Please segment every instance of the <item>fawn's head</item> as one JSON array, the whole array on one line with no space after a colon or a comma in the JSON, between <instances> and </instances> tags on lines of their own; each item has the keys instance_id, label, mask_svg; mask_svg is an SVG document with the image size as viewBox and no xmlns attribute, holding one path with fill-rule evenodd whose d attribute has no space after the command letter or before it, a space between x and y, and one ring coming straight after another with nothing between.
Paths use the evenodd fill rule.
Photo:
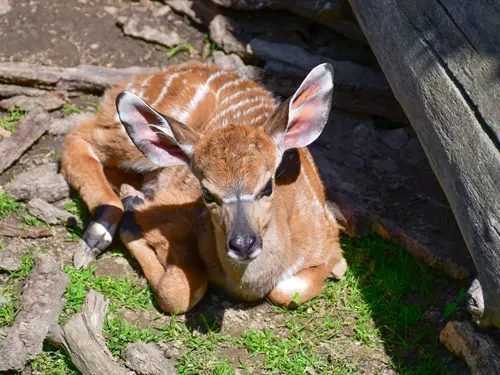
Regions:
<instances>
[{"instance_id":1,"label":"fawn's head","mask_svg":"<svg viewBox=\"0 0 500 375\"><path fill-rule=\"evenodd\" d=\"M215 228L225 236L227 255L238 262L247 262L258 256L262 249L262 239L271 218L274 187L274 176L284 152L289 149L304 147L310 144L319 137L328 119L333 91L333 68L328 64L322 64L312 70L292 97L280 105L262 127L253 127L242 124L233 124L204 135L184 124L155 110L135 95L127 92L119 94L116 101L119 117L131 139L139 149L149 160L163 167L184 164L188 165L201 184L203 200L211 215Z\"/></svg>"}]
</instances>

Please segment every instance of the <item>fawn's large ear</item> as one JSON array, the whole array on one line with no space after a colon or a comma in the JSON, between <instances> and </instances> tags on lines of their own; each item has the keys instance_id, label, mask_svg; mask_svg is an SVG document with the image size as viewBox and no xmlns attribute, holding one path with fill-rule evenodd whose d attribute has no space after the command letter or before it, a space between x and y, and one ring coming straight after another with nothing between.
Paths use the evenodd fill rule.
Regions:
<instances>
[{"instance_id":1,"label":"fawn's large ear","mask_svg":"<svg viewBox=\"0 0 500 375\"><path fill-rule=\"evenodd\" d=\"M152 108L137 96L129 92L121 92L116 99L116 106L119 117L129 136L138 149L150 160L154 163L163 167L182 164L188 164L192 156L195 144L201 135L188 126L174 119L163 115Z\"/></svg>"},{"instance_id":2,"label":"fawn's large ear","mask_svg":"<svg viewBox=\"0 0 500 375\"><path fill-rule=\"evenodd\" d=\"M323 131L329 116L333 94L334 80L334 75L333 68L329 63L324 63L314 68L307 76L293 96L282 104L266 122L263 126L265 131L272 136L276 143L279 150L283 152L288 149L304 147L315 141Z\"/></svg>"}]
</instances>

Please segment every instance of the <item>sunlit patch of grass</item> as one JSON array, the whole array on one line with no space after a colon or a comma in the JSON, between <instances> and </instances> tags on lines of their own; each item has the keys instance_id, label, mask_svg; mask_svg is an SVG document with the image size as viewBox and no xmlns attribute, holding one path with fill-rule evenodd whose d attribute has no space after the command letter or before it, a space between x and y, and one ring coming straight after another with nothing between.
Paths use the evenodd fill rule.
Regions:
<instances>
[{"instance_id":1,"label":"sunlit patch of grass","mask_svg":"<svg viewBox=\"0 0 500 375\"><path fill-rule=\"evenodd\" d=\"M15 129L15 127L20 120L25 116L26 112L18 109L11 108L8 112L8 114L2 117L0 117L0 127L4 128L5 129L12 133Z\"/></svg>"},{"instance_id":2,"label":"sunlit patch of grass","mask_svg":"<svg viewBox=\"0 0 500 375\"><path fill-rule=\"evenodd\" d=\"M0 193L0 218L6 216L10 213L16 212L17 211L23 207L23 205L19 203L7 194L5 193Z\"/></svg>"},{"instance_id":3,"label":"sunlit patch of grass","mask_svg":"<svg viewBox=\"0 0 500 375\"><path fill-rule=\"evenodd\" d=\"M34 373L52 375L79 375L80 373L71 361L67 353L57 349L55 349L50 346L46 346L42 352L34 358L28 362L28 365Z\"/></svg>"},{"instance_id":4,"label":"sunlit patch of grass","mask_svg":"<svg viewBox=\"0 0 500 375\"><path fill-rule=\"evenodd\" d=\"M0 307L0 327L12 325L16 316L20 309L18 302L21 296L14 287L14 282L24 280L30 273L34 263L35 255L38 251L33 250L22 258L21 265L17 271L8 271L8 280L2 292L8 303Z\"/></svg>"},{"instance_id":5,"label":"sunlit patch of grass","mask_svg":"<svg viewBox=\"0 0 500 375\"><path fill-rule=\"evenodd\" d=\"M35 217L29 214L26 214L22 216L22 221L25 226L46 227L50 227L50 224L47 223L38 219Z\"/></svg>"}]
</instances>

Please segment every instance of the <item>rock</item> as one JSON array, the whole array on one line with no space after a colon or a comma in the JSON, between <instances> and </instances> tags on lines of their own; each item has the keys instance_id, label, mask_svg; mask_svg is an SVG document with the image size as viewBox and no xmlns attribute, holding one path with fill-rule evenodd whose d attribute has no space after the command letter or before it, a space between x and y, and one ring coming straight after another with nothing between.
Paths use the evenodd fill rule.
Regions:
<instances>
[{"instance_id":1,"label":"rock","mask_svg":"<svg viewBox=\"0 0 500 375\"><path fill-rule=\"evenodd\" d=\"M137 310L137 311L129 309L124 308L117 311L119 315L124 321L129 323L142 329L146 329L149 327L154 315L158 313L156 310L152 311L147 311Z\"/></svg>"},{"instance_id":2,"label":"rock","mask_svg":"<svg viewBox=\"0 0 500 375\"><path fill-rule=\"evenodd\" d=\"M124 34L130 36L150 42L157 43L164 46L169 47L174 47L181 44L183 42L180 36L174 31L161 31L155 28L151 27L147 25L140 25L136 19L132 18L128 18L120 17L118 23L123 29Z\"/></svg>"},{"instance_id":3,"label":"rock","mask_svg":"<svg viewBox=\"0 0 500 375\"><path fill-rule=\"evenodd\" d=\"M62 271L60 266L56 261L46 254L41 254L36 257L33 268L25 284L20 303L22 308L16 316L13 326L9 331L6 339L0 343L0 372L11 370L22 370L28 360L32 359L42 351L44 342L50 327L57 324L58 318L63 309L65 302L63 295L69 282L68 276Z\"/></svg>"},{"instance_id":4,"label":"rock","mask_svg":"<svg viewBox=\"0 0 500 375\"><path fill-rule=\"evenodd\" d=\"M407 144L409 140L409 136L406 130L402 128L397 129L385 131L382 135L382 140L385 144L393 149L398 150L402 148Z\"/></svg>"},{"instance_id":5,"label":"rock","mask_svg":"<svg viewBox=\"0 0 500 375\"><path fill-rule=\"evenodd\" d=\"M280 79L273 88L282 95L289 96L295 91L310 70L320 64L327 62L333 65L335 76L335 92L332 105L337 108L345 109L353 112L366 113L383 117L398 123L407 123L407 119L398 102L395 98L385 77L382 72L373 70L367 67L347 61L332 60L318 55L313 55L301 47L292 44L274 43L259 39L253 39L250 43L251 49L254 55L266 61L266 73L275 79Z\"/></svg>"},{"instance_id":6,"label":"rock","mask_svg":"<svg viewBox=\"0 0 500 375\"><path fill-rule=\"evenodd\" d=\"M241 57L245 57L252 54L248 45L246 45L237 39L235 35L238 27L234 20L231 19L222 15L217 15L212 21L209 26L210 38L212 40L222 49L229 54L235 53Z\"/></svg>"},{"instance_id":7,"label":"rock","mask_svg":"<svg viewBox=\"0 0 500 375\"><path fill-rule=\"evenodd\" d=\"M8 110L12 108L16 108L27 111L31 111L37 107L41 107L47 111L51 111L56 110L62 107L66 102L61 96L63 96L59 94L48 94L43 96L31 97L24 95L15 96L8 99L0 100L0 109Z\"/></svg>"},{"instance_id":8,"label":"rock","mask_svg":"<svg viewBox=\"0 0 500 375\"><path fill-rule=\"evenodd\" d=\"M206 1L186 0L164 0L164 2L170 6L175 12L180 13L187 16L190 20L197 24L201 25L208 26L213 19L219 12L216 6L212 3Z\"/></svg>"},{"instance_id":9,"label":"rock","mask_svg":"<svg viewBox=\"0 0 500 375\"><path fill-rule=\"evenodd\" d=\"M8 304L8 300L1 294L0 295L0 307L4 306L4 305Z\"/></svg>"},{"instance_id":10,"label":"rock","mask_svg":"<svg viewBox=\"0 0 500 375\"><path fill-rule=\"evenodd\" d=\"M12 85L0 84L0 98L8 98L16 96L20 96L22 95L31 97L47 95L47 91L42 90L32 87L20 86Z\"/></svg>"},{"instance_id":11,"label":"rock","mask_svg":"<svg viewBox=\"0 0 500 375\"><path fill-rule=\"evenodd\" d=\"M245 65L242 59L238 55L234 54L227 55L220 51L213 51L213 60L216 65L226 69L231 69L235 71L242 76L251 79L257 79L261 77L262 71L260 68L252 66Z\"/></svg>"},{"instance_id":12,"label":"rock","mask_svg":"<svg viewBox=\"0 0 500 375\"><path fill-rule=\"evenodd\" d=\"M107 276L124 277L128 277L134 274L135 272L134 270L126 259L122 257L111 257L109 258L99 258L97 261L95 274L98 276Z\"/></svg>"},{"instance_id":13,"label":"rock","mask_svg":"<svg viewBox=\"0 0 500 375\"><path fill-rule=\"evenodd\" d=\"M123 353L123 357L125 358L127 367L131 368L140 374L149 375L173 375L178 373L170 362L165 357L155 344L147 344L138 342L129 344Z\"/></svg>"},{"instance_id":14,"label":"rock","mask_svg":"<svg viewBox=\"0 0 500 375\"><path fill-rule=\"evenodd\" d=\"M11 132L7 130L2 127L0 127L0 138L7 138L11 136L12 134Z\"/></svg>"},{"instance_id":15,"label":"rock","mask_svg":"<svg viewBox=\"0 0 500 375\"><path fill-rule=\"evenodd\" d=\"M479 375L500 374L500 348L493 339L485 334L480 332L474 328L470 322L449 321L440 334L440 342L445 345L450 352L457 356L463 357L470 368L473 375Z\"/></svg>"},{"instance_id":16,"label":"rock","mask_svg":"<svg viewBox=\"0 0 500 375\"><path fill-rule=\"evenodd\" d=\"M49 134L56 135L64 135L68 133L80 123L84 121L89 119L95 115L87 111L82 113L77 113L58 119L54 120L51 124L49 128Z\"/></svg>"},{"instance_id":17,"label":"rock","mask_svg":"<svg viewBox=\"0 0 500 375\"><path fill-rule=\"evenodd\" d=\"M20 268L21 264L22 254L16 251L12 251L8 249L0 250L0 270L9 271L14 271Z\"/></svg>"},{"instance_id":18,"label":"rock","mask_svg":"<svg viewBox=\"0 0 500 375\"><path fill-rule=\"evenodd\" d=\"M211 0L216 4L225 7L246 11L258 10L267 8L288 10L303 17L308 18L324 25L349 38L366 43L366 39L357 22L348 3L340 0L335 1L323 0L316 1L304 0L297 0L293 1L285 0L263 0L259 1L245 0Z\"/></svg>"},{"instance_id":19,"label":"rock","mask_svg":"<svg viewBox=\"0 0 500 375\"><path fill-rule=\"evenodd\" d=\"M171 11L171 7L167 5L165 5L155 10L153 14L154 17L162 17L169 13Z\"/></svg>"},{"instance_id":20,"label":"rock","mask_svg":"<svg viewBox=\"0 0 500 375\"><path fill-rule=\"evenodd\" d=\"M6 186L6 190L15 200L29 200L35 198L39 198L48 202L52 202L69 197L70 189L68 184L62 175L57 172L57 164L53 163L42 165L19 174Z\"/></svg>"},{"instance_id":21,"label":"rock","mask_svg":"<svg viewBox=\"0 0 500 375\"><path fill-rule=\"evenodd\" d=\"M49 237L54 236L50 228L36 227L32 226L22 227L14 220L0 219L0 235L8 237L38 238Z\"/></svg>"},{"instance_id":22,"label":"rock","mask_svg":"<svg viewBox=\"0 0 500 375\"><path fill-rule=\"evenodd\" d=\"M51 204L39 198L34 198L27 203L27 208L29 213L38 219L50 224L55 224L62 223L66 225L75 226L78 224L78 218L74 215Z\"/></svg>"},{"instance_id":23,"label":"rock","mask_svg":"<svg viewBox=\"0 0 500 375\"><path fill-rule=\"evenodd\" d=\"M9 0L0 0L0 15L2 15L7 13L11 10L11 6L9 2Z\"/></svg>"}]
</instances>

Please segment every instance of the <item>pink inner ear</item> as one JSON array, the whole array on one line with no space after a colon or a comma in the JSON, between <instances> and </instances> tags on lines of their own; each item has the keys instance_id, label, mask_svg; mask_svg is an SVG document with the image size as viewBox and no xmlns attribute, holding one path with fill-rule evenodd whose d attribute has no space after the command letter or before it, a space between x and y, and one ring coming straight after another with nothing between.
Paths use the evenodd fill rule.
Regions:
<instances>
[{"instance_id":1,"label":"pink inner ear","mask_svg":"<svg viewBox=\"0 0 500 375\"><path fill-rule=\"evenodd\" d=\"M314 95L320 90L321 86L321 82L317 82L319 83L312 84L310 85L297 95L294 99L292 103L292 107L299 107L305 103Z\"/></svg>"},{"instance_id":2,"label":"pink inner ear","mask_svg":"<svg viewBox=\"0 0 500 375\"><path fill-rule=\"evenodd\" d=\"M320 97L315 97L303 103L301 108L297 110L295 115L288 124L287 131L284 141L285 149L299 147L303 147L314 141L321 132L324 123L322 118L325 114L324 105L324 100Z\"/></svg>"}]
</instances>

